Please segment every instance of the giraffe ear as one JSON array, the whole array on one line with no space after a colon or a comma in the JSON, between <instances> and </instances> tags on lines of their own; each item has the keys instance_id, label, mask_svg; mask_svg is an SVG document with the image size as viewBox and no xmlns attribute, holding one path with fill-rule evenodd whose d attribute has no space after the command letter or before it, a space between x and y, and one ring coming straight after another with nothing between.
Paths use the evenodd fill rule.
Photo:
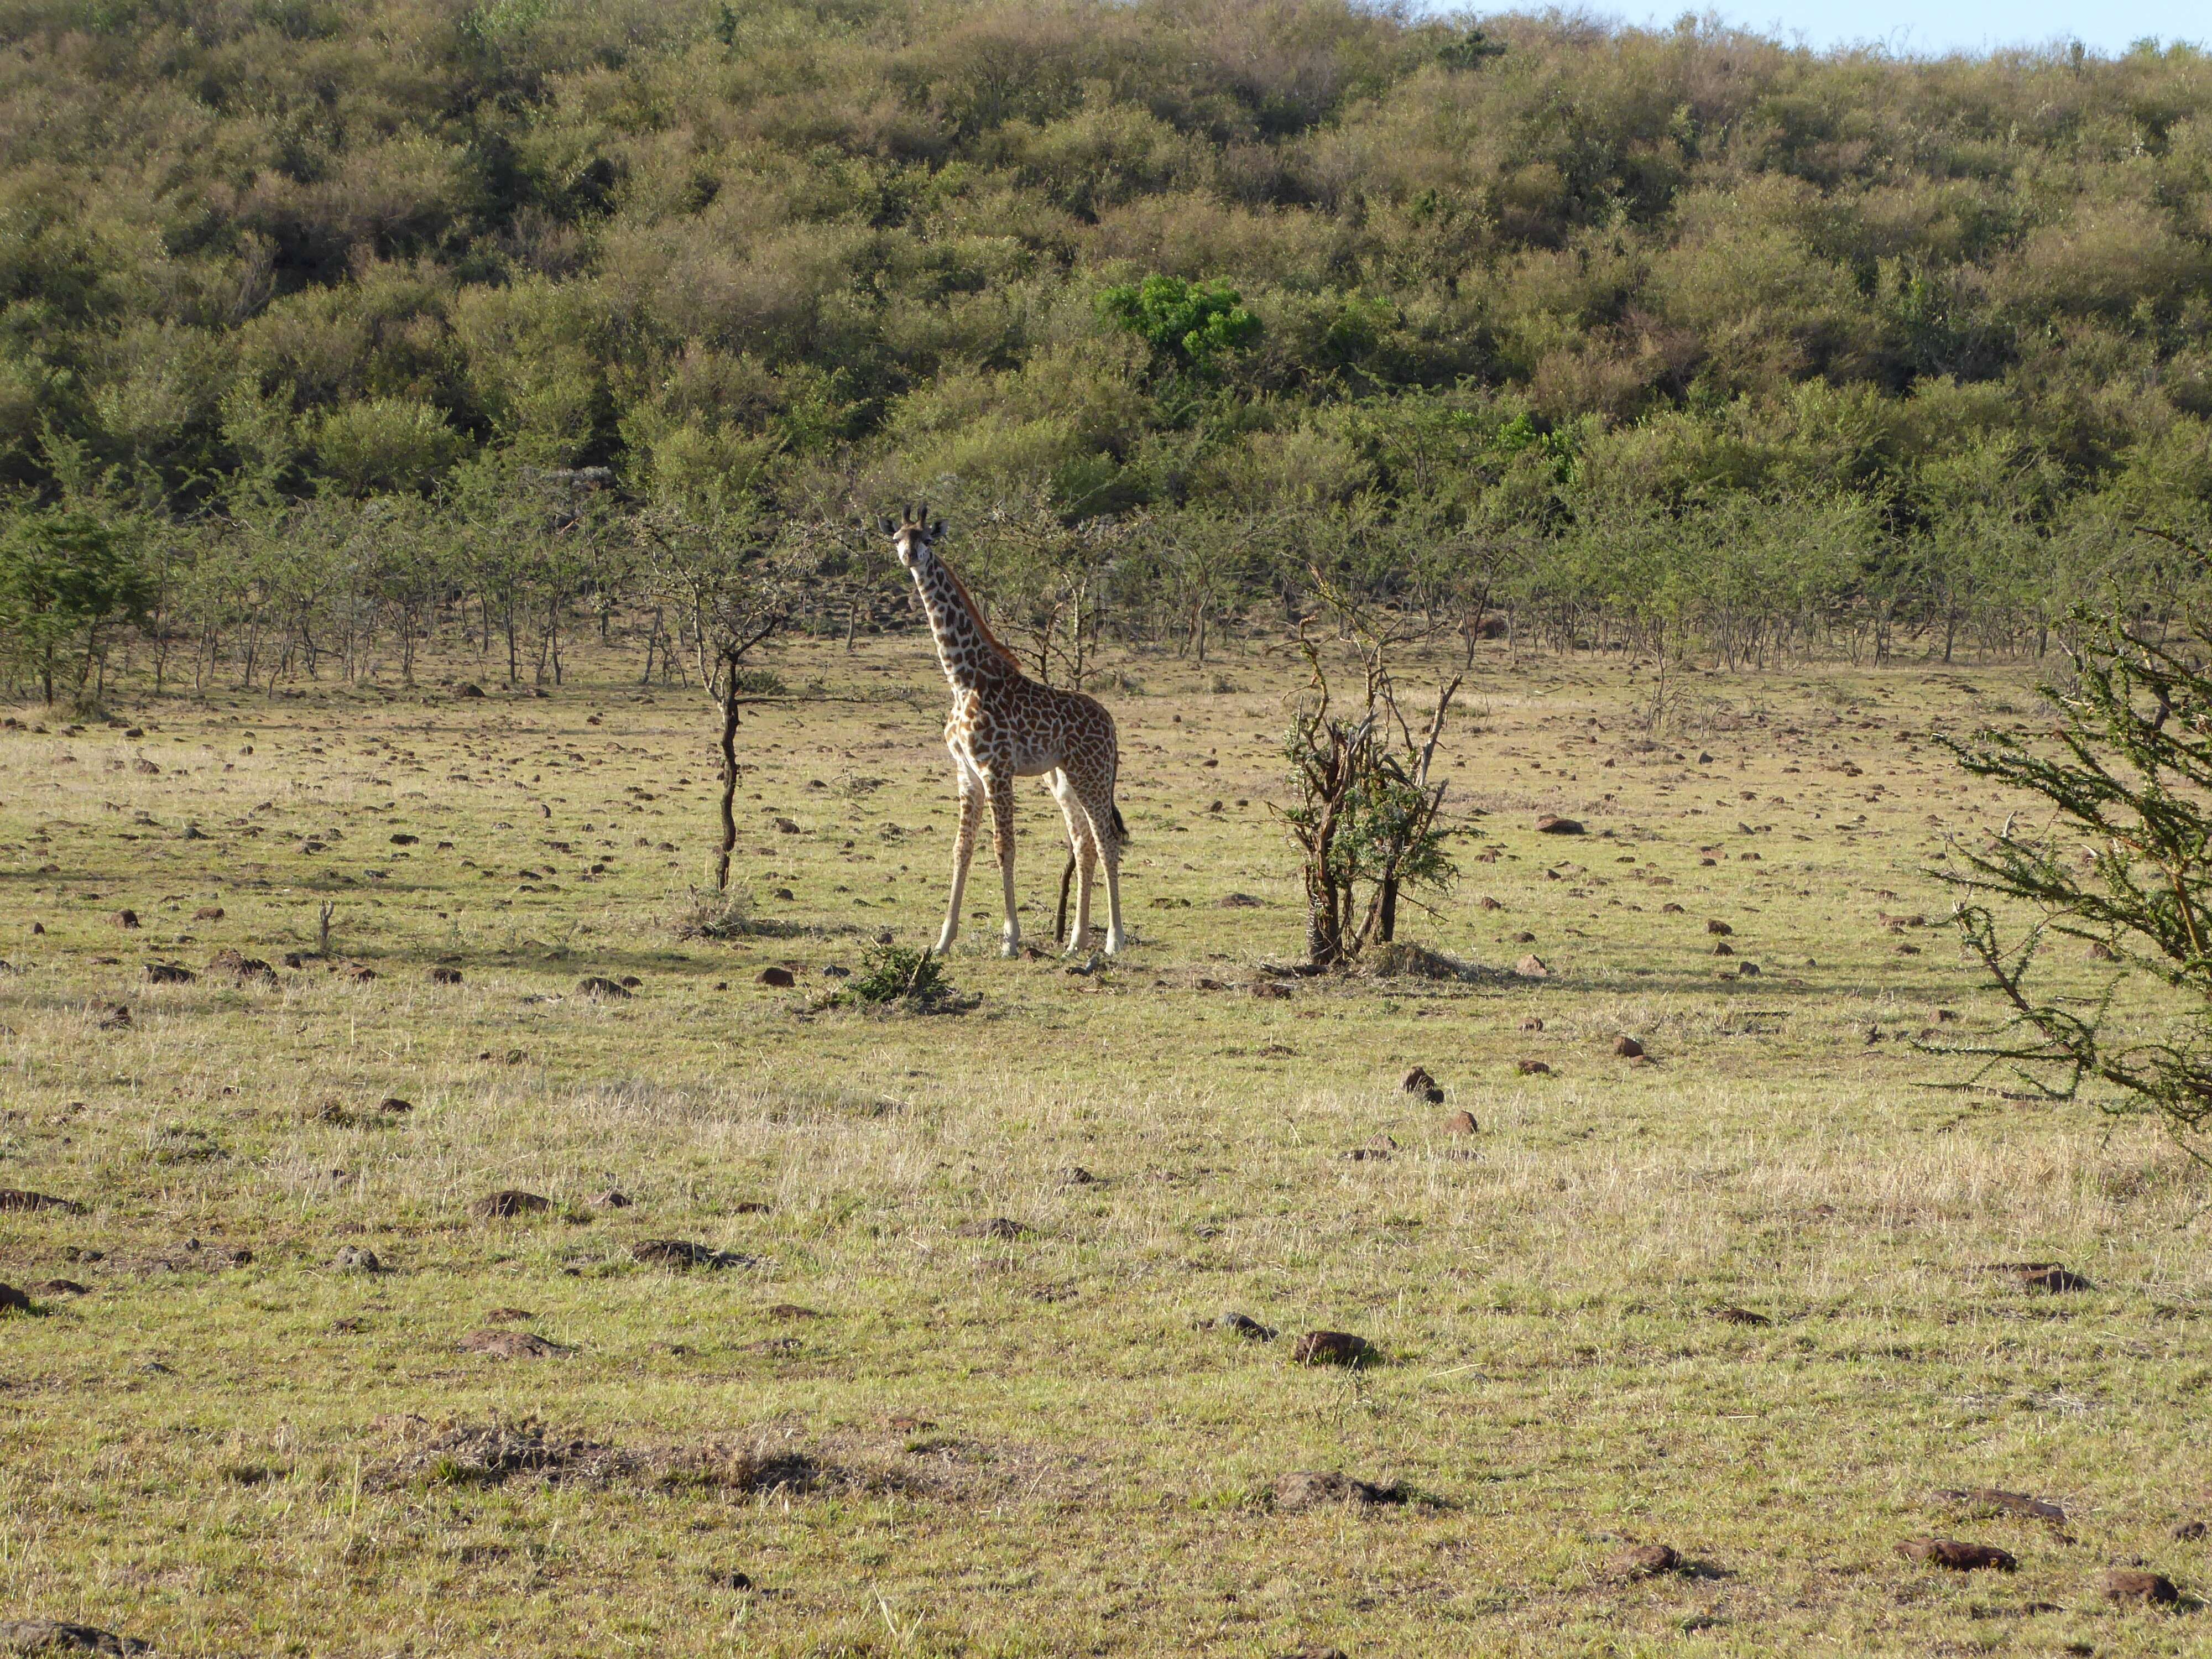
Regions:
<instances>
[{"instance_id":1,"label":"giraffe ear","mask_svg":"<svg viewBox=\"0 0 2212 1659\"><path fill-rule=\"evenodd\" d=\"M884 515L879 521L882 532L887 536L896 534L896 527L890 515Z\"/></svg>"},{"instance_id":2,"label":"giraffe ear","mask_svg":"<svg viewBox=\"0 0 2212 1659\"><path fill-rule=\"evenodd\" d=\"M939 519L928 530L929 538L933 541L941 538L945 532L945 524L942 519Z\"/></svg>"},{"instance_id":3,"label":"giraffe ear","mask_svg":"<svg viewBox=\"0 0 2212 1659\"><path fill-rule=\"evenodd\" d=\"M920 507L915 520L919 524L926 525L929 516L929 510L925 501Z\"/></svg>"}]
</instances>

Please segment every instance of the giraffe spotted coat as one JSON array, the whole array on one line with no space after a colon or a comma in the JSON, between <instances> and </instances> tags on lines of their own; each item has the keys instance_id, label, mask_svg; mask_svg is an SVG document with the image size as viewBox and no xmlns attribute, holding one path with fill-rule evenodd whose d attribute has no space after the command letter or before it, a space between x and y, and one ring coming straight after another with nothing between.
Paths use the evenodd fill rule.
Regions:
<instances>
[{"instance_id":1,"label":"giraffe spotted coat","mask_svg":"<svg viewBox=\"0 0 2212 1659\"><path fill-rule=\"evenodd\" d=\"M1004 954L1015 955L1021 941L1014 893L1014 780L1043 775L1063 812L1077 872L1077 908L1067 948L1072 954L1087 947L1096 866L1105 865L1109 907L1106 951L1117 952L1124 943L1118 870L1126 830L1114 799L1118 769L1118 741L1112 716L1095 698L1032 681L988 629L961 581L937 550L944 524L928 522L927 509L885 525L900 562L914 577L953 697L945 736L957 772L960 807L950 899L936 950L948 951L958 933L967 873L983 808L989 805L1005 902Z\"/></svg>"}]
</instances>

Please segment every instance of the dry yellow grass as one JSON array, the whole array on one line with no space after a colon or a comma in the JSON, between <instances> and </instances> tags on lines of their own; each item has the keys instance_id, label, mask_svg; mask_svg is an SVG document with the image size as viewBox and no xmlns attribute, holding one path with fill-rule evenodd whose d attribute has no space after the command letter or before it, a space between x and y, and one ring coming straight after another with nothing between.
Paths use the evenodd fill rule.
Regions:
<instances>
[{"instance_id":1,"label":"dry yellow grass","mask_svg":"<svg viewBox=\"0 0 2212 1659\"><path fill-rule=\"evenodd\" d=\"M793 651L791 678L919 693L915 705L767 711L750 722L738 871L778 937L682 942L674 931L711 834L708 723L677 688L637 689L612 661L547 700L350 690L125 707L143 732L0 732L1 1181L88 1207L0 1213L0 1280L82 1282L0 1323L0 1617L76 1618L184 1653L1282 1654L2203 1651L2204 1615L2108 1604L2099 1575L2139 1560L2202 1592L2207 1547L2172 1534L2212 1509L2202 1462L2208 1184L2149 1125L1947 1088L1964 1070L1911 1048L1945 1008L1988 1017L1945 933L1885 921L1945 908L1923 872L1944 836L2002 815L1919 737L2027 707L2016 671L1703 677L1685 720L1644 747L1644 681L1621 667L1486 659L1452 747L1456 796L1491 810L1458 892L1410 933L1486 965L1541 954L1550 980L1300 981L1285 1001L1242 988L1302 943L1293 871L1273 822L1281 659L1132 660L1121 693L1133 950L1102 974L995 958L988 923L971 923L951 971L983 1004L959 1017L876 1017L817 1005L879 929L919 943L942 903L952 807L924 642ZM315 963L241 987L204 971L213 952L311 951L322 901L354 981ZM1278 1510L1273 1482L1308 1468L1403 1484L1406 1503ZM494 1419L600 1449L499 1479L469 1462ZM1042 796L1024 798L1025 925L1048 930L1060 859ZM2002 1546L2016 1573L1954 1575L1899 1559L1896 1543L1933 1534ZM1956 1511L1933 1492L1989 1486L2063 1502L2065 1523ZM1291 1338L1314 1328L1364 1335L1381 1362L1358 1372L1291 1364ZM755 1264L678 1274L633 1260L634 1243L691 1239ZM456 1350L478 1329L525 1329L571 1352L506 1361ZM2097 1287L2061 1295L2023 1288L1988 1263L2053 1260ZM544 1215L486 1223L467 1206L503 1187L549 1198ZM1616 1558L1644 1542L1673 1545L1691 1570L1636 1579ZM1212 1327L1225 1310L1282 1329L1263 1344ZM1395 1086L1419 1063L1449 1092L1434 1108ZM1579 841L1533 834L1542 811L1586 819ZM629 999L580 996L589 975L640 980ZM194 984L148 985L150 961L198 970ZM1616 1059L1617 1035L1640 1036L1656 1064ZM337 1270L349 1245L387 1271Z\"/></svg>"}]
</instances>

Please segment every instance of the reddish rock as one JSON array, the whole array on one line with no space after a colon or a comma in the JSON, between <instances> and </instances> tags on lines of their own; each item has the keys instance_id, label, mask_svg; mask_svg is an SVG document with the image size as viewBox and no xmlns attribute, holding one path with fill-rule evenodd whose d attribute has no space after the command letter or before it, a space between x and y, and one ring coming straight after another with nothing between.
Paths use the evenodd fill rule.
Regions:
<instances>
[{"instance_id":1,"label":"reddish rock","mask_svg":"<svg viewBox=\"0 0 2212 1659\"><path fill-rule=\"evenodd\" d=\"M464 983L464 975L460 969L447 965L435 965L428 969L426 977L430 983L441 986L456 986Z\"/></svg>"},{"instance_id":2,"label":"reddish rock","mask_svg":"<svg viewBox=\"0 0 2212 1659\"><path fill-rule=\"evenodd\" d=\"M1676 1571L1682 1565L1681 1558L1672 1547L1663 1544L1653 1544L1631 1547L1620 1554L1615 1560L1615 1570L1622 1577L1644 1578Z\"/></svg>"},{"instance_id":3,"label":"reddish rock","mask_svg":"<svg viewBox=\"0 0 2212 1659\"><path fill-rule=\"evenodd\" d=\"M32 1212L56 1210L72 1214L83 1214L85 1207L82 1203L24 1189L0 1188L0 1212Z\"/></svg>"},{"instance_id":4,"label":"reddish rock","mask_svg":"<svg viewBox=\"0 0 2212 1659\"><path fill-rule=\"evenodd\" d=\"M1425 1068L1417 1066L1407 1073L1400 1085L1402 1092L1416 1095L1424 1095L1437 1086L1434 1079Z\"/></svg>"},{"instance_id":5,"label":"reddish rock","mask_svg":"<svg viewBox=\"0 0 2212 1659\"><path fill-rule=\"evenodd\" d=\"M1541 979L1549 977L1550 971L1547 964L1536 955L1531 953L1523 956L1516 964L1516 973L1521 976L1528 978Z\"/></svg>"},{"instance_id":6,"label":"reddish rock","mask_svg":"<svg viewBox=\"0 0 2212 1659\"><path fill-rule=\"evenodd\" d=\"M795 986L795 975L787 969L778 966L769 966L763 969L758 976L757 982L764 986L778 988L790 988Z\"/></svg>"},{"instance_id":7,"label":"reddish rock","mask_svg":"<svg viewBox=\"0 0 2212 1659\"><path fill-rule=\"evenodd\" d=\"M1349 1333L1316 1329L1300 1335L1294 1346L1291 1358L1294 1363L1309 1365L1328 1364L1358 1366L1373 1358L1373 1352L1364 1339Z\"/></svg>"},{"instance_id":8,"label":"reddish rock","mask_svg":"<svg viewBox=\"0 0 2212 1659\"><path fill-rule=\"evenodd\" d=\"M1477 1121L1470 1112L1463 1109L1455 1113L1445 1123L1445 1133L1456 1135L1474 1135L1480 1131Z\"/></svg>"},{"instance_id":9,"label":"reddish rock","mask_svg":"<svg viewBox=\"0 0 2212 1659\"><path fill-rule=\"evenodd\" d=\"M482 1197L470 1206L471 1213L483 1219L506 1219L544 1212L550 1208L549 1200L541 1195L519 1189L501 1189Z\"/></svg>"},{"instance_id":10,"label":"reddish rock","mask_svg":"<svg viewBox=\"0 0 2212 1659\"><path fill-rule=\"evenodd\" d=\"M1538 833L1563 836L1579 836L1585 833L1584 825L1579 821L1560 816L1547 814L1537 818L1535 828Z\"/></svg>"},{"instance_id":11,"label":"reddish rock","mask_svg":"<svg viewBox=\"0 0 2212 1659\"><path fill-rule=\"evenodd\" d=\"M1516 1071L1522 1076L1549 1076L1553 1074L1553 1070L1547 1062L1537 1059L1524 1058L1516 1061Z\"/></svg>"},{"instance_id":12,"label":"reddish rock","mask_svg":"<svg viewBox=\"0 0 2212 1659\"><path fill-rule=\"evenodd\" d=\"M2142 1570L2114 1569L2105 1573L2101 1586L2106 1598L2116 1602L2132 1602L2146 1604L2172 1604L2179 1600L2178 1588L2164 1575Z\"/></svg>"},{"instance_id":13,"label":"reddish rock","mask_svg":"<svg viewBox=\"0 0 2212 1659\"><path fill-rule=\"evenodd\" d=\"M1633 1036L1625 1035L1615 1037L1613 1045L1613 1052L1617 1055L1627 1058L1634 1058L1643 1056L1646 1051L1641 1042Z\"/></svg>"},{"instance_id":14,"label":"reddish rock","mask_svg":"<svg viewBox=\"0 0 2212 1659\"><path fill-rule=\"evenodd\" d=\"M463 1337L457 1345L460 1351L488 1358L507 1359L531 1358L562 1355L574 1351L526 1331L511 1330L480 1330Z\"/></svg>"},{"instance_id":15,"label":"reddish rock","mask_svg":"<svg viewBox=\"0 0 2212 1659\"><path fill-rule=\"evenodd\" d=\"M1894 1547L1902 1557L1954 1571L1966 1571L1990 1569L2010 1571L2018 1565L2011 1554L1994 1547L1945 1539L1924 1538L1901 1542Z\"/></svg>"}]
</instances>

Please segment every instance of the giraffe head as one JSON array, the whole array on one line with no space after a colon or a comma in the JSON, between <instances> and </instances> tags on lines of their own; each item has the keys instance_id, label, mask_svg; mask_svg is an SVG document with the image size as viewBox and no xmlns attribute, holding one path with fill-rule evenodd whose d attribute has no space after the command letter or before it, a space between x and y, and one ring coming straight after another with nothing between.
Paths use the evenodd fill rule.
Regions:
<instances>
[{"instance_id":1,"label":"giraffe head","mask_svg":"<svg viewBox=\"0 0 2212 1659\"><path fill-rule=\"evenodd\" d=\"M902 565L910 571L917 571L934 557L933 544L944 537L945 526L941 519L931 523L926 503L918 509L910 506L904 507L901 520L896 521L887 517L881 521L883 532L891 538L894 550Z\"/></svg>"}]
</instances>

